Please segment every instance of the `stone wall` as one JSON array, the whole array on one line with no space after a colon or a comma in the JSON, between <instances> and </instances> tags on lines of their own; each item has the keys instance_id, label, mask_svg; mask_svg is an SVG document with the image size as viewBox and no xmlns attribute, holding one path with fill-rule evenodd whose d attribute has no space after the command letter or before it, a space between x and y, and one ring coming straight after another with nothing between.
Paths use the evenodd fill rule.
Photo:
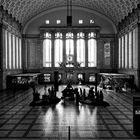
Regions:
<instances>
[{"instance_id":1,"label":"stone wall","mask_svg":"<svg viewBox=\"0 0 140 140\"><path fill-rule=\"evenodd\" d=\"M6 34L10 35L12 38L14 35L15 42L16 40L15 38L20 38L21 41L21 24L17 21L12 16L8 14L8 11L6 11L2 8L4 7L0 7L0 90L6 89L6 81L7 75L15 74L20 73L22 73L22 66L19 68L18 69L15 65L15 69L14 67L9 68L11 67L5 66L7 65L7 61L11 66L13 63L13 59L12 57L11 60L10 61L12 62L9 62L9 58L7 57L6 59L6 54L8 55L10 54L6 53L6 44L5 42L6 38L8 40L7 42L10 43L8 42L9 40L6 37L5 33ZM13 58L13 49L11 49L11 54ZM13 43L11 46L12 46L11 48L13 47ZM7 48L8 50L8 46L7 44ZM10 39L12 40L11 42L14 40ZM8 59L8 61L5 60ZM17 59L19 59L18 57Z\"/></svg>"},{"instance_id":2,"label":"stone wall","mask_svg":"<svg viewBox=\"0 0 140 140\"><path fill-rule=\"evenodd\" d=\"M133 41L132 46L133 50L131 51L133 51L132 56L133 54L133 58L132 62L134 64L130 67L124 68L126 67L121 68L121 67L119 68L118 66L118 72L123 73L130 74L134 75L134 83L139 91L140 89L140 54L139 56L140 52L140 38L139 40L140 36L140 5L138 5L137 9L133 9L132 13L129 13L128 16L123 19L118 25L118 38L120 38L125 35L128 35L129 32L132 32L133 37ZM134 35L135 32L135 37ZM129 51L129 48L128 49Z\"/></svg>"}]
</instances>

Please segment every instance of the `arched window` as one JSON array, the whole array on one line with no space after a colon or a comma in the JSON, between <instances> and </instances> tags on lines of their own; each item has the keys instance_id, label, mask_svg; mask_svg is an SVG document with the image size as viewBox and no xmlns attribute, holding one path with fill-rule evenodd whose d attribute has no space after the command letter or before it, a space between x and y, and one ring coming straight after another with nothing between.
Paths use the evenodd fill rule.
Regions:
<instances>
[{"instance_id":1,"label":"arched window","mask_svg":"<svg viewBox=\"0 0 140 140\"><path fill-rule=\"evenodd\" d=\"M52 62L51 55L52 50L51 52L52 48L51 35L51 34L47 32L46 34L45 32L45 38L43 42L43 67L51 67L51 60Z\"/></svg>"},{"instance_id":2,"label":"arched window","mask_svg":"<svg viewBox=\"0 0 140 140\"><path fill-rule=\"evenodd\" d=\"M67 63L66 67L73 67L74 65L73 66L74 60L74 46L73 33L69 32L66 34L66 65Z\"/></svg>"},{"instance_id":3,"label":"arched window","mask_svg":"<svg viewBox=\"0 0 140 140\"><path fill-rule=\"evenodd\" d=\"M60 65L59 64L63 62L63 44L62 37L62 33L57 32L55 35L54 52L55 50L54 54L55 58L54 57L55 63L55 67L59 67Z\"/></svg>"},{"instance_id":4,"label":"arched window","mask_svg":"<svg viewBox=\"0 0 140 140\"><path fill-rule=\"evenodd\" d=\"M88 34L88 67L96 67L97 65L97 42L95 38L96 38L96 34L93 32L92 32Z\"/></svg>"},{"instance_id":5,"label":"arched window","mask_svg":"<svg viewBox=\"0 0 140 140\"><path fill-rule=\"evenodd\" d=\"M77 34L77 62L81 65L79 66L84 67L85 65L85 42L84 37L85 37L84 33L81 32Z\"/></svg>"}]
</instances>

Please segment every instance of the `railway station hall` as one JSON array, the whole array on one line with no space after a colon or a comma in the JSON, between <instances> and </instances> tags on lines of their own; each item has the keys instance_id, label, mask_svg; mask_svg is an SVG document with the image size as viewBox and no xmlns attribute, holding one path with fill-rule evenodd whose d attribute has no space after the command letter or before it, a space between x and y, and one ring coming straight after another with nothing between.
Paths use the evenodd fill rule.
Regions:
<instances>
[{"instance_id":1,"label":"railway station hall","mask_svg":"<svg viewBox=\"0 0 140 140\"><path fill-rule=\"evenodd\" d=\"M0 140L140 140L140 0L0 0Z\"/></svg>"}]
</instances>

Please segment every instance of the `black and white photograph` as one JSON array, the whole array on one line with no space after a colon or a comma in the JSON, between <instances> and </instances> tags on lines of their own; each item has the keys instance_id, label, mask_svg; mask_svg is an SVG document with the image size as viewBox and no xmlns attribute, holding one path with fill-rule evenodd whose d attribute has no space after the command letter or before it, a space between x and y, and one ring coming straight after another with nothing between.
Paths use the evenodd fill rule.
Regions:
<instances>
[{"instance_id":1,"label":"black and white photograph","mask_svg":"<svg viewBox=\"0 0 140 140\"><path fill-rule=\"evenodd\" d=\"M0 140L140 140L140 0L0 0Z\"/></svg>"}]
</instances>

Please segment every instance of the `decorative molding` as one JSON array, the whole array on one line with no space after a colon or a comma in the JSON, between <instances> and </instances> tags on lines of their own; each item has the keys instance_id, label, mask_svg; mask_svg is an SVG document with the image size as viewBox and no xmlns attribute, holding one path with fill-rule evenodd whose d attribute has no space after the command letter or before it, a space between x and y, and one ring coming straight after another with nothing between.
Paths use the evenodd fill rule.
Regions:
<instances>
[{"instance_id":1,"label":"decorative molding","mask_svg":"<svg viewBox=\"0 0 140 140\"><path fill-rule=\"evenodd\" d=\"M128 15L128 16L121 20L122 21L118 23L118 36L121 36L131 31L136 28L138 23L140 23L140 5L139 3L137 9L133 9L131 14L130 12Z\"/></svg>"},{"instance_id":2,"label":"decorative molding","mask_svg":"<svg viewBox=\"0 0 140 140\"><path fill-rule=\"evenodd\" d=\"M117 36L114 34L100 34L100 38L115 38Z\"/></svg>"},{"instance_id":3,"label":"decorative molding","mask_svg":"<svg viewBox=\"0 0 140 140\"><path fill-rule=\"evenodd\" d=\"M5 29L13 34L18 35L16 36L21 36L21 24L17 21L16 20L16 19L12 17L12 14L8 14L8 10L4 10L2 5L1 7L0 5L0 24L2 24L4 29Z\"/></svg>"},{"instance_id":4,"label":"decorative molding","mask_svg":"<svg viewBox=\"0 0 140 140\"><path fill-rule=\"evenodd\" d=\"M100 30L100 27L99 26L91 27L77 27L73 26L69 28L65 27L40 27L40 36L41 38L45 36L43 35L47 32L49 32L53 34L53 33L60 32L63 34L67 33L68 32L73 32L74 34L75 35L80 32L84 32L87 36L87 33L91 32L95 32L95 33L99 34ZM96 37L97 39L97 36Z\"/></svg>"},{"instance_id":5,"label":"decorative molding","mask_svg":"<svg viewBox=\"0 0 140 140\"><path fill-rule=\"evenodd\" d=\"M4 0L2 1L1 2L2 7L3 6L5 10L8 10L8 14L9 13L23 24L23 25L32 18L41 13L47 10L53 9L57 7L66 7L67 5L67 4L66 0L59 0L61 1L55 0L30 0L30 2L26 0ZM72 3L73 6L82 7L84 8L93 10L104 15L110 19L117 25L124 17L128 15L128 13L132 11L132 9L136 9L139 2L139 0L98 0L87 0L89 1L83 0L73 0Z\"/></svg>"}]
</instances>

